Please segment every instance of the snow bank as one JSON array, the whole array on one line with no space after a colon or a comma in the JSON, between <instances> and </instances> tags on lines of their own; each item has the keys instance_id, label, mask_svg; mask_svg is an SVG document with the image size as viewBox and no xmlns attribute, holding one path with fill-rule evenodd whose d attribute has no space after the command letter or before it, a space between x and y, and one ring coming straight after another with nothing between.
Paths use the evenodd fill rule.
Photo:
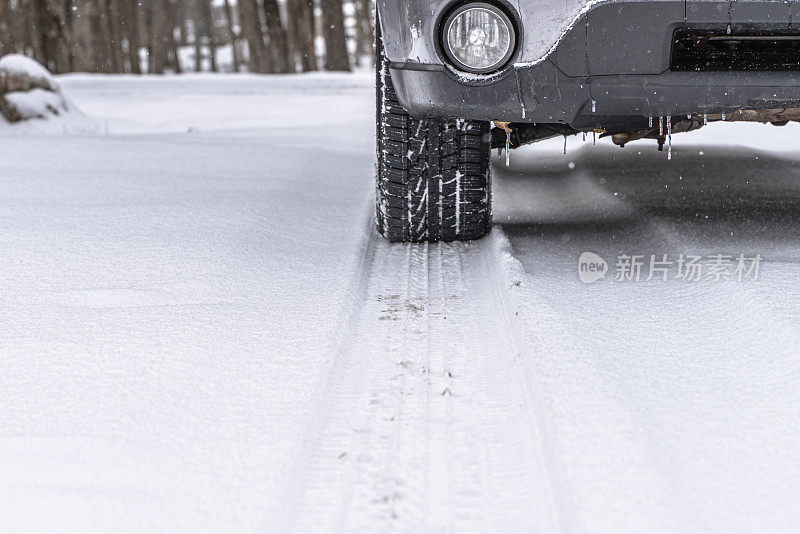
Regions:
<instances>
[{"instance_id":1,"label":"snow bank","mask_svg":"<svg viewBox=\"0 0 800 534\"><path fill-rule=\"evenodd\" d=\"M191 73L179 75L149 76L86 74L59 75L58 80L66 92L87 116L95 118L95 125L69 122L69 132L100 133L108 135L190 134L229 131L260 130L266 127L281 129L343 124L348 116L359 115L370 108L369 97L359 101L347 96L373 84L374 74L314 73L290 75L276 75ZM287 94L292 96L292 106L288 105Z\"/></svg>"},{"instance_id":2,"label":"snow bank","mask_svg":"<svg viewBox=\"0 0 800 534\"><path fill-rule=\"evenodd\" d=\"M14 123L36 119L44 119L54 116L59 116L69 111L71 107L63 94L59 85L49 71L32 59L22 55L12 54L0 58L0 116L8 122Z\"/></svg>"},{"instance_id":3,"label":"snow bank","mask_svg":"<svg viewBox=\"0 0 800 534\"><path fill-rule=\"evenodd\" d=\"M24 119L39 118L44 118L47 114L58 115L69 109L63 96L59 94L37 88L27 92L16 92L5 95L6 100L11 104Z\"/></svg>"}]
</instances>

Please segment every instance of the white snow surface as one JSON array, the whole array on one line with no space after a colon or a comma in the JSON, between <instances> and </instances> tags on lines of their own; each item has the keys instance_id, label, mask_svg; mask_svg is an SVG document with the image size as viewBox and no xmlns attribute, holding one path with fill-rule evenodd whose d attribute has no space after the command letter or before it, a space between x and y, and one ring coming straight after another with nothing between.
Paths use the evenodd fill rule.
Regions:
<instances>
[{"instance_id":1,"label":"white snow surface","mask_svg":"<svg viewBox=\"0 0 800 534\"><path fill-rule=\"evenodd\" d=\"M17 111L26 119L38 117L47 117L48 115L65 113L69 111L68 106L64 98L59 94L39 88L36 88L29 91L21 92L12 92L4 95L7 101L14 106Z\"/></svg>"},{"instance_id":2,"label":"white snow surface","mask_svg":"<svg viewBox=\"0 0 800 534\"><path fill-rule=\"evenodd\" d=\"M513 152L509 169L495 162L495 227L489 238L469 244L390 245L373 233L373 77L341 75L129 77L70 75L58 80L86 117L70 116L0 127L0 519L13 532L416 532L789 533L800 524L800 285L800 221L796 126L715 125L674 139L672 161L644 141L623 148L571 139L565 157L560 139ZM585 250L610 259L619 254L760 253L765 259L756 282L603 281L583 286L577 276L577 257Z\"/></svg>"}]
</instances>

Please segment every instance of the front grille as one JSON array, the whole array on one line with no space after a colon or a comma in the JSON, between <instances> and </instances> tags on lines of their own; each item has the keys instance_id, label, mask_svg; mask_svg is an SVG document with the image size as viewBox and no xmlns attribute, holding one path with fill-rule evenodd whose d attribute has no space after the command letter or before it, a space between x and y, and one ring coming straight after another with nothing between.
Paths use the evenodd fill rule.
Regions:
<instances>
[{"instance_id":1,"label":"front grille","mask_svg":"<svg viewBox=\"0 0 800 534\"><path fill-rule=\"evenodd\" d=\"M681 29L674 32L670 69L676 71L800 71L800 32L785 31L757 32L742 32L730 34L724 29L718 32Z\"/></svg>"}]
</instances>

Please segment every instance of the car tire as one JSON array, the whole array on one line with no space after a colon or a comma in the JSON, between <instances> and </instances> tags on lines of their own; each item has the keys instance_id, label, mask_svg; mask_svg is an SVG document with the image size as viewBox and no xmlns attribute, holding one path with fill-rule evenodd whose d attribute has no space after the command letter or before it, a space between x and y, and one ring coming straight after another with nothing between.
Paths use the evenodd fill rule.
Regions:
<instances>
[{"instance_id":1,"label":"car tire","mask_svg":"<svg viewBox=\"0 0 800 534\"><path fill-rule=\"evenodd\" d=\"M418 119L412 118L400 104L391 79L380 33L380 24L376 24L377 180L377 231L392 242L422 242L472 240L487 235L491 226L490 155L490 123L481 121Z\"/></svg>"}]
</instances>

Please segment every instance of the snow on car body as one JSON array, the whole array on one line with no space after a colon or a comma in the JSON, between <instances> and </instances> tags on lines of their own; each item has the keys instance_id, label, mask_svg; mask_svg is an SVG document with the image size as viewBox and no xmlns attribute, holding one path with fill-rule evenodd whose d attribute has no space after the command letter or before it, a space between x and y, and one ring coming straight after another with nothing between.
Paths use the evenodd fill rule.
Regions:
<instances>
[{"instance_id":1,"label":"snow on car body","mask_svg":"<svg viewBox=\"0 0 800 534\"><path fill-rule=\"evenodd\" d=\"M800 40L800 6L791 3L766 1L602 0L523 0L495 3L512 19L517 35L514 53L507 63L488 75L459 73L442 52L441 26L455 5L447 0L383 1L379 6L389 67L401 103L415 115L523 122L565 123L580 128L603 126L609 116L655 117L796 106L800 98L800 57L790 48ZM761 66L741 50L749 46L766 61ZM767 55L782 54L789 64L777 65ZM725 55L724 46L732 49L728 57L711 57ZM686 38L696 40L687 51ZM736 41L756 37L761 41Z\"/></svg>"},{"instance_id":2,"label":"snow on car body","mask_svg":"<svg viewBox=\"0 0 800 534\"><path fill-rule=\"evenodd\" d=\"M800 4L760 0L520 0L378 0L378 231L396 241L427 241L477 238L489 231L491 203L488 157L490 148L508 149L554 136L591 132L608 135L620 146L642 138L656 139L661 149L673 134L698 129L710 121L746 120L781 125L800 116Z\"/></svg>"}]
</instances>

